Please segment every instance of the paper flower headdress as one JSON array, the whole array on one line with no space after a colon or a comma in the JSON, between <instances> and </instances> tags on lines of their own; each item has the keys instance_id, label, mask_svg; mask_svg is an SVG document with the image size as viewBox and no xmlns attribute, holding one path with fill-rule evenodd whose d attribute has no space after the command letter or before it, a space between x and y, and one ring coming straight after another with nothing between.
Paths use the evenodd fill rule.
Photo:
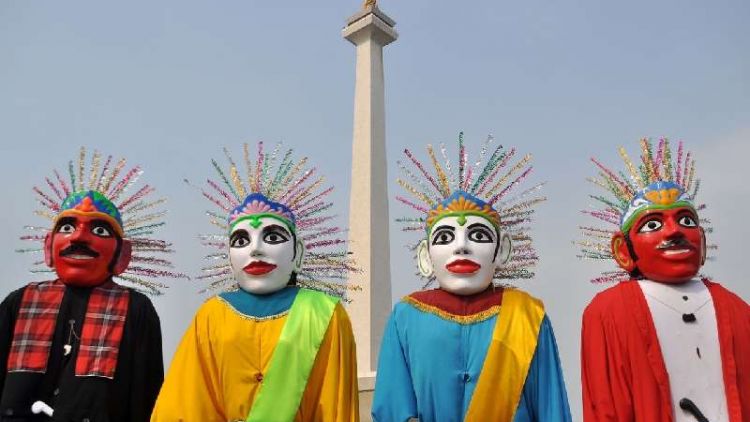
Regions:
<instances>
[{"instance_id":1,"label":"paper flower headdress","mask_svg":"<svg viewBox=\"0 0 750 422\"><path fill-rule=\"evenodd\" d=\"M508 233L513 242L513 250L510 262L496 270L494 280L524 279L534 277L532 270L538 260L530 234L530 226L535 206L547 198L536 195L544 183L537 184L517 193L517 187L521 185L532 171L530 153L511 165L516 148L506 149L500 145L487 157L494 140L490 135L483 144L476 160L470 160L464 144L463 133L458 136L458 165L451 163L444 145L439 146L445 164L441 166L431 145L426 146L431 165L430 171L408 148L403 151L409 162L398 162L403 177L396 180L412 198L396 195L396 199L416 211L416 215L397 218L397 222L402 223L404 231L420 232L420 237L409 247L414 251L424 236L424 229L429 233L433 225L442 217L477 215L485 218L503 233ZM429 278L424 286L430 285L435 278Z\"/></svg>"},{"instance_id":2,"label":"paper flower headdress","mask_svg":"<svg viewBox=\"0 0 750 422\"><path fill-rule=\"evenodd\" d=\"M625 170L616 172L606 167L594 158L590 158L598 169L598 176L587 180L606 191L608 195L589 195L597 202L593 209L581 211L587 215L593 217L606 226L581 226L582 239L576 242L580 249L579 258L590 259L610 259L614 262L610 244L613 235L617 232L627 233L642 212L654 209L670 209L680 207L690 207L697 212L706 208L705 204L696 205L695 199L700 187L700 180L695 177L695 161L690 152L684 153L682 141L678 145L676 158L667 139L662 137L656 145L649 139L645 138L640 140L641 154L637 167L631 160L623 147L619 147L619 153L625 165ZM629 274L621 269L605 272L591 281L596 283L620 281L630 279ZM706 226L707 220L701 218L701 223L706 233L711 233L711 228ZM709 245L708 249L715 249L716 245Z\"/></svg>"},{"instance_id":3,"label":"paper flower headdress","mask_svg":"<svg viewBox=\"0 0 750 422\"><path fill-rule=\"evenodd\" d=\"M102 164L103 155L95 150L87 169L86 149L81 147L76 166L72 159L68 165L68 181L55 169L52 177L45 177L46 188L32 187L41 206L35 213L52 221L52 226L26 226L33 234L21 236L21 240L38 242L40 246L16 250L20 252L39 253L43 251L44 238L59 218L74 214L95 216L107 220L120 237L131 240L133 252L131 262L126 271L114 278L148 294L161 294L161 289L168 287L157 280L161 278L188 278L183 274L171 272L172 264L167 255L172 253L171 244L154 236L165 223L163 218L167 211L160 208L165 202L164 198L152 199L155 189L147 183L131 195L125 195L137 182L142 173L141 166L136 166L128 169L124 158L116 160L109 154ZM42 260L35 262L31 272L44 274L54 272Z\"/></svg>"},{"instance_id":4,"label":"paper flower headdress","mask_svg":"<svg viewBox=\"0 0 750 422\"><path fill-rule=\"evenodd\" d=\"M245 175L241 175L236 162L225 147L224 151L228 165L224 168L215 160L211 160L218 181L207 179L205 188L201 189L202 195L213 205L213 209L206 212L211 224L218 228L217 233L200 235L201 243L210 249L205 259L219 264L203 266L203 274L197 278L210 281L207 290L236 289L237 285L232 273L228 253L229 233L233 224L242 219L272 216L282 221L304 244L305 256L301 270L297 274L297 284L303 287L317 290L343 298L347 289L357 288L346 284L349 273L358 271L349 255L343 235L345 231L331 223L335 216L329 212L333 205L328 198L334 187L325 185L325 178L316 174L316 167L308 168L306 156L296 162L293 158L293 150L289 149L280 157L281 143L270 152L264 151L264 142L258 142L256 157L252 158L248 144L243 145Z\"/></svg>"}]
</instances>

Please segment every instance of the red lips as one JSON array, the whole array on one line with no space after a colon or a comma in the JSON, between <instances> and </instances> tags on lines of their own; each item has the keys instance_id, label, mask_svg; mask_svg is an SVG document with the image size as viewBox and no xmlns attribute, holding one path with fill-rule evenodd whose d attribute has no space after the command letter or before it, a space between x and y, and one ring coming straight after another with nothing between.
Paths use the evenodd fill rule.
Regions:
<instances>
[{"instance_id":1,"label":"red lips","mask_svg":"<svg viewBox=\"0 0 750 422\"><path fill-rule=\"evenodd\" d=\"M481 267L481 265L473 261L465 259L460 259L450 263L446 265L446 269L452 273L463 274L469 274L477 272Z\"/></svg>"},{"instance_id":2,"label":"red lips","mask_svg":"<svg viewBox=\"0 0 750 422\"><path fill-rule=\"evenodd\" d=\"M276 265L261 261L254 261L249 264L243 268L246 273L257 276L266 274L272 271L277 267Z\"/></svg>"}]
</instances>

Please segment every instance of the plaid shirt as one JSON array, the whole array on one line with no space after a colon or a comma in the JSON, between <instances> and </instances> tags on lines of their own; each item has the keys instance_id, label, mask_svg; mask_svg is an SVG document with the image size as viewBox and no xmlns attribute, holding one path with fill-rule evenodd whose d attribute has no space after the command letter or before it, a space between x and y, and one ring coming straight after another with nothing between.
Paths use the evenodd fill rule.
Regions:
<instances>
[{"instance_id":1,"label":"plaid shirt","mask_svg":"<svg viewBox=\"0 0 750 422\"><path fill-rule=\"evenodd\" d=\"M110 280L92 289L87 306L76 362L76 376L98 376L113 379L129 301L129 291ZM14 329L14 334L8 361L8 372L46 372L48 360L60 305L65 292L65 286L60 280L28 284L24 292Z\"/></svg>"}]
</instances>

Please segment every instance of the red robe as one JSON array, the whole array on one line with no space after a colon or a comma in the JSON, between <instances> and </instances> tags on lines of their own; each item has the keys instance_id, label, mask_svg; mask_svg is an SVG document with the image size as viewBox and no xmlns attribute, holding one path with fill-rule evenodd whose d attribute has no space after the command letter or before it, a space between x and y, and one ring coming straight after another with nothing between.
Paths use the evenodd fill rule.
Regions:
<instances>
[{"instance_id":1,"label":"red robe","mask_svg":"<svg viewBox=\"0 0 750 422\"><path fill-rule=\"evenodd\" d=\"M598 294L587 307L583 316L581 355L584 421L651 422L673 422L669 380L655 328L646 300L637 282L629 281L620 283ZM740 298L717 283L705 281L713 300L716 316L722 361L722 368L730 422L750 422L750 306Z\"/></svg>"}]
</instances>

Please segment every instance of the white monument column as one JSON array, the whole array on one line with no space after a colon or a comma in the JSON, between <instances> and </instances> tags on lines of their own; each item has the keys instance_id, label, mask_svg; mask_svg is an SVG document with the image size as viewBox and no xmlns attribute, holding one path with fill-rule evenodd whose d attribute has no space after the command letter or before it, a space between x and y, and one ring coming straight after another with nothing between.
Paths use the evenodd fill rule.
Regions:
<instances>
[{"instance_id":1,"label":"white monument column","mask_svg":"<svg viewBox=\"0 0 750 422\"><path fill-rule=\"evenodd\" d=\"M350 282L361 286L363 290L350 292L351 303L347 307L352 323L357 346L359 385L361 391L373 390L377 358L384 327L391 309L391 293L389 247L389 226L385 132L383 46L395 41L398 35L394 29L395 22L379 10L374 0L367 0L361 11L347 20L347 25L343 30L343 37L356 46L356 71L349 229L349 248L363 272L350 276Z\"/></svg>"}]
</instances>

